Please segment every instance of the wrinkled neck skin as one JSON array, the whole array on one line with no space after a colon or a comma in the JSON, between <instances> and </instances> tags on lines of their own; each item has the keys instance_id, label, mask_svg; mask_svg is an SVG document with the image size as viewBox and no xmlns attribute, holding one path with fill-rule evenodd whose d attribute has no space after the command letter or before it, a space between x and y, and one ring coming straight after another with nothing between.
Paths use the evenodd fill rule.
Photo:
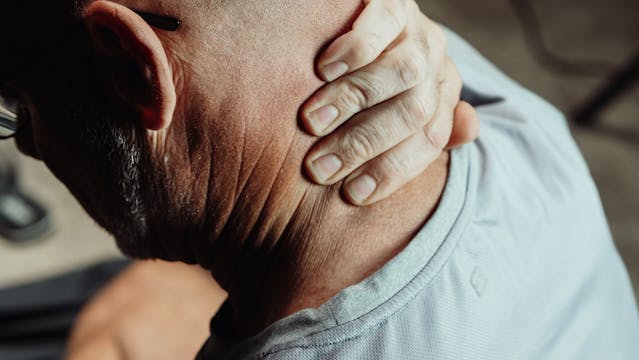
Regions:
<instances>
[{"instance_id":1,"label":"wrinkled neck skin","mask_svg":"<svg viewBox=\"0 0 639 360\"><path fill-rule=\"evenodd\" d=\"M316 308L345 288L363 280L400 252L410 241L431 215L438 204L448 173L448 154L444 154L425 174L390 199L371 207L357 208L346 204L339 194L339 186L323 187L313 185L299 175L302 160L294 143L281 166L268 166L275 170L273 183L269 186L248 186L249 190L237 197L235 207L209 254L213 255L210 268L215 278L229 293L229 299L235 312L235 335L240 338L255 335L277 320L306 308Z\"/></svg>"},{"instance_id":2,"label":"wrinkled neck skin","mask_svg":"<svg viewBox=\"0 0 639 360\"><path fill-rule=\"evenodd\" d=\"M309 3L278 2L277 12L249 11L245 9L277 6L269 2L220 2L216 8L216 17L200 22L208 27L191 35L184 27L185 37L192 36L194 46L175 51L176 75L185 85L180 88L189 93L178 93L179 104L167 145L159 148L167 154L153 158L162 176L151 181L161 185L166 198L154 201L172 205L158 210L155 238L159 238L167 256L182 253L175 259L197 263L208 269L227 292L235 314L236 336L240 338L256 334L277 320L303 309L317 307L346 287L365 279L403 249L432 213L440 198L448 172L448 154L444 154L421 176L389 199L373 206L358 208L346 204L340 196L339 185L324 188L310 183L302 172L303 157L317 140L304 134L296 122L301 103L323 84L312 71L316 56L327 41L348 30L364 2L335 0ZM331 8L332 16L314 16Z\"/></svg>"},{"instance_id":3,"label":"wrinkled neck skin","mask_svg":"<svg viewBox=\"0 0 639 360\"><path fill-rule=\"evenodd\" d=\"M341 184L329 187L312 184L302 172L304 156L317 140L307 135L299 128L296 117L300 104L291 102L289 98L307 99L322 83L312 75L293 74L291 78L300 79L281 103L260 91L250 92L251 86L240 86L237 92L228 87L208 98L210 113L204 110L180 115L185 119L223 119L204 123L175 122L167 145L162 147L169 156L156 156L155 162L168 182L156 179L156 183L167 184L167 198L157 203L175 204L178 211L173 214L160 209L160 222L175 222L171 224L158 224L156 236L165 247L165 254L183 253L187 255L176 259L196 263L211 271L212 275L227 292L235 313L236 337L243 338L256 334L277 320L306 308L316 308L347 287L362 281L400 252L410 241L434 211L442 194L448 173L449 153L444 153L422 175L388 199L372 206L356 207L347 204L340 195ZM199 90L183 98L193 99L192 104L202 104L208 101L195 95L207 91ZM260 104L269 103L272 113ZM257 106L245 106L252 100Z\"/></svg>"}]
</instances>

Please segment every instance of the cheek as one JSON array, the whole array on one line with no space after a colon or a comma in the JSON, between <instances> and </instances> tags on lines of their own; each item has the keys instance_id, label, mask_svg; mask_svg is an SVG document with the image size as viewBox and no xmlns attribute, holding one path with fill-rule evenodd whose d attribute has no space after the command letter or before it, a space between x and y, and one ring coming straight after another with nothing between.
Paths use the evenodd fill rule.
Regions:
<instances>
[{"instance_id":1,"label":"cheek","mask_svg":"<svg viewBox=\"0 0 639 360\"><path fill-rule=\"evenodd\" d=\"M81 148L78 143L80 138L79 136L73 136L68 126L53 123L53 120L44 120L47 119L62 119L61 115L55 113L42 111L33 114L32 117L30 140L25 142L32 143L35 148L38 156L58 179L67 186L70 191L83 203L89 202L87 183L90 183L91 173L87 171L84 161L80 158L79 154L86 154L86 149Z\"/></svg>"},{"instance_id":2,"label":"cheek","mask_svg":"<svg viewBox=\"0 0 639 360\"><path fill-rule=\"evenodd\" d=\"M69 168L67 161L72 153L78 153L78 149L73 148L77 139L70 135L69 127L62 123L63 115L38 107L32 113L29 133L25 134L25 143L30 143L35 149L39 158L47 164L56 175L68 172Z\"/></svg>"},{"instance_id":3,"label":"cheek","mask_svg":"<svg viewBox=\"0 0 639 360\"><path fill-rule=\"evenodd\" d=\"M70 77L62 81L60 74L51 77L40 76L40 81L33 79L24 84L25 93L29 94L27 101L30 112L29 130L21 141L32 144L40 158L56 172L62 167L68 167L65 160L74 155L83 154L84 150L77 147L81 139L79 120L72 116L72 112L84 107L83 104L78 103L79 94L73 93L73 89L78 89L77 81ZM43 75L46 70L61 74L68 73L68 70L55 67L39 70L36 75ZM87 94L86 87L81 93Z\"/></svg>"},{"instance_id":4,"label":"cheek","mask_svg":"<svg viewBox=\"0 0 639 360\"><path fill-rule=\"evenodd\" d=\"M31 124L32 141L40 158L58 179L63 182L92 215L102 212L101 208L110 205L118 196L120 178L125 175L121 173L124 168L122 164L126 159L126 153L132 152L122 146L132 143L132 139L122 136L118 138L114 135L131 133L119 127L123 122L116 117L109 116L105 113L103 104L88 96L81 99L71 94L60 93L55 99L34 93L32 97L33 105Z\"/></svg>"}]
</instances>

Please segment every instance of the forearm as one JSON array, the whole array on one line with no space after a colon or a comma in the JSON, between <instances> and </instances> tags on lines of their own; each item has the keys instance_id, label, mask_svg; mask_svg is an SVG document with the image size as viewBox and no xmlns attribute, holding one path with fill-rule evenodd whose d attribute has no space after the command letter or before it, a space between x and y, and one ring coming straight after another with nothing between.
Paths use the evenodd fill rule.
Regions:
<instances>
[{"instance_id":1,"label":"forearm","mask_svg":"<svg viewBox=\"0 0 639 360\"><path fill-rule=\"evenodd\" d=\"M224 300L226 295L212 278L210 274L199 267L182 264L156 261L144 261L133 264L99 293L84 309L78 319L71 334L68 349L68 358L73 360L90 359L119 359L155 356L156 351L161 350L160 358L185 358L185 352L195 354L209 334L208 324L211 318ZM168 330L177 328L181 329L179 333Z\"/></svg>"}]
</instances>

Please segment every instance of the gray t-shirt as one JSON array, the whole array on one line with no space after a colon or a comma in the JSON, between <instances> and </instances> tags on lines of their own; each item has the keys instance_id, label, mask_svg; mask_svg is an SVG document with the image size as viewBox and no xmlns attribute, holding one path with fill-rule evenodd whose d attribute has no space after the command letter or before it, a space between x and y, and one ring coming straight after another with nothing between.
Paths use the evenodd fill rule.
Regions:
<instances>
[{"instance_id":1,"label":"gray t-shirt","mask_svg":"<svg viewBox=\"0 0 639 360\"><path fill-rule=\"evenodd\" d=\"M587 167L571 136L565 120L553 107L507 78L456 35L449 33L451 55L468 87L505 100L498 103L478 107L482 128L478 141L452 152L449 178L437 211L406 249L366 280L344 290L319 308L301 311L277 322L255 337L239 342L225 340L223 332L229 309L225 306L212 323L212 335L198 357L202 359L398 359L531 359L639 359L639 319L635 301L626 271L613 243L598 194Z\"/></svg>"}]
</instances>

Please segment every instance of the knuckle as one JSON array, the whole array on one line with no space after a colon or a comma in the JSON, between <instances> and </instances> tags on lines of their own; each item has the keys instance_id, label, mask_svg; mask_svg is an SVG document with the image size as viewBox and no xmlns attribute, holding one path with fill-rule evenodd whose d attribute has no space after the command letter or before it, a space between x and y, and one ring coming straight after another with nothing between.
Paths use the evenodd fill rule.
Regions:
<instances>
[{"instance_id":1,"label":"knuckle","mask_svg":"<svg viewBox=\"0 0 639 360\"><path fill-rule=\"evenodd\" d=\"M463 80L455 64L449 59L446 62L445 67L446 69L444 81L448 83L447 85L456 92L460 92L463 86Z\"/></svg>"},{"instance_id":2,"label":"knuckle","mask_svg":"<svg viewBox=\"0 0 639 360\"><path fill-rule=\"evenodd\" d=\"M433 31L434 36L436 40L440 45L442 49L446 49L448 45L448 40L446 34L441 26L434 24Z\"/></svg>"},{"instance_id":3,"label":"knuckle","mask_svg":"<svg viewBox=\"0 0 639 360\"><path fill-rule=\"evenodd\" d=\"M427 66L425 58L423 54L415 52L404 58L398 60L396 64L397 69L402 85L406 88L410 88L419 82L424 79Z\"/></svg>"},{"instance_id":4,"label":"knuckle","mask_svg":"<svg viewBox=\"0 0 639 360\"><path fill-rule=\"evenodd\" d=\"M432 25L428 26L426 32L421 36L420 41L427 56L434 61L441 62L442 58L446 57L447 53L447 39L445 34L442 28L433 23Z\"/></svg>"},{"instance_id":5,"label":"knuckle","mask_svg":"<svg viewBox=\"0 0 639 360\"><path fill-rule=\"evenodd\" d=\"M368 108L383 99L384 95L384 91L383 84L372 74L362 73L361 75L347 79L344 84L339 101L348 108L361 110Z\"/></svg>"},{"instance_id":6,"label":"knuckle","mask_svg":"<svg viewBox=\"0 0 639 360\"><path fill-rule=\"evenodd\" d=\"M343 141L340 149L345 161L351 165L366 161L374 156L374 148L373 144L377 141L381 141L381 139L375 139L374 133L370 133L360 127L355 127L348 132Z\"/></svg>"},{"instance_id":7,"label":"knuckle","mask_svg":"<svg viewBox=\"0 0 639 360\"><path fill-rule=\"evenodd\" d=\"M358 40L354 47L355 50L351 52L351 56L356 64L360 65L364 65L369 63L373 61L379 54L382 50L382 36L379 34L374 32L370 32L363 35L363 37Z\"/></svg>"},{"instance_id":8,"label":"knuckle","mask_svg":"<svg viewBox=\"0 0 639 360\"><path fill-rule=\"evenodd\" d=\"M436 124L425 130L425 136L428 143L433 149L443 150L446 146L448 142L448 136L441 132L436 130Z\"/></svg>"},{"instance_id":9,"label":"knuckle","mask_svg":"<svg viewBox=\"0 0 639 360\"><path fill-rule=\"evenodd\" d=\"M428 119L429 115L426 104L416 96L412 95L401 101L400 106L401 112L400 119L408 130L413 131L424 126Z\"/></svg>"},{"instance_id":10,"label":"knuckle","mask_svg":"<svg viewBox=\"0 0 639 360\"><path fill-rule=\"evenodd\" d=\"M357 108L361 109L366 108L369 103L366 90L360 81L355 81L350 79L345 81L344 81L338 100L346 108Z\"/></svg>"},{"instance_id":11,"label":"knuckle","mask_svg":"<svg viewBox=\"0 0 639 360\"><path fill-rule=\"evenodd\" d=\"M388 0L384 2L383 9L390 19L392 19L395 26L399 29L403 28L406 21L405 16L405 11L406 4L405 0Z\"/></svg>"},{"instance_id":12,"label":"knuckle","mask_svg":"<svg viewBox=\"0 0 639 360\"><path fill-rule=\"evenodd\" d=\"M414 36L417 44L416 48L422 55L423 56L427 57L431 54L430 43L429 34L427 33L419 33Z\"/></svg>"},{"instance_id":13,"label":"knuckle","mask_svg":"<svg viewBox=\"0 0 639 360\"><path fill-rule=\"evenodd\" d=\"M393 179L397 180L401 178L406 175L406 171L410 168L410 166L412 159L410 156L398 156L393 154L389 154L385 159L382 166L382 170L384 175L387 179Z\"/></svg>"}]
</instances>

